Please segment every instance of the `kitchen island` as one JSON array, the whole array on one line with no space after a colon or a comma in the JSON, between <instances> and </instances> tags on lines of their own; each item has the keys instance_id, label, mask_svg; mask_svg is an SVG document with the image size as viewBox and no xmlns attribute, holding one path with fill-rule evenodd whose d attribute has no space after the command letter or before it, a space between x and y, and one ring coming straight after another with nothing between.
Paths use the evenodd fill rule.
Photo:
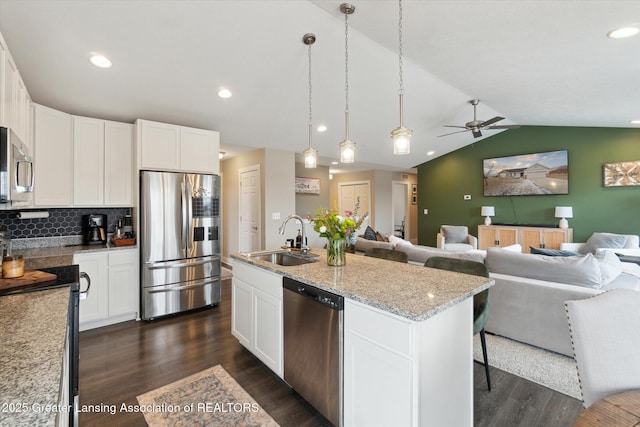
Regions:
<instances>
[{"instance_id":1,"label":"kitchen island","mask_svg":"<svg viewBox=\"0 0 640 427\"><path fill-rule=\"evenodd\" d=\"M264 283L276 284L278 278L287 277L344 297L344 413L344 425L473 426L472 330L473 316L472 296L494 285L492 279L350 254L344 267L326 266L325 253L322 249L313 249L320 259L316 262L292 266L283 266L240 254L233 254L235 281L237 268L243 280L251 282L255 293L271 297L273 309L278 308L276 288L264 289ZM276 360L282 345L282 334L272 328L266 338L273 337L275 349L270 352L264 336L243 342L244 335L256 334L255 330L243 335L234 315L233 331L243 345L251 350L281 377L282 360ZM253 318L253 326L264 328L267 319ZM280 325L281 329L282 290L280 289Z\"/></svg>"}]
</instances>

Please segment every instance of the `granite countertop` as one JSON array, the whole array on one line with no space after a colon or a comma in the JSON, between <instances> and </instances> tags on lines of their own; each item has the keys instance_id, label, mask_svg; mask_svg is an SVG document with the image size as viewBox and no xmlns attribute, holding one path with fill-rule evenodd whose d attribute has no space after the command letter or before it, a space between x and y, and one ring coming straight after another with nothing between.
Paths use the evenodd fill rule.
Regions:
<instances>
[{"instance_id":1,"label":"granite countertop","mask_svg":"<svg viewBox=\"0 0 640 427\"><path fill-rule=\"evenodd\" d=\"M326 264L326 251L321 249L312 249L312 253L320 255L317 262L294 266L282 266L253 258L237 253L230 256L235 260L251 264L345 297L415 321L423 321L472 296L490 287L495 283L493 279L420 266L353 254L347 254L346 265L341 267L331 267Z\"/></svg>"},{"instance_id":2,"label":"granite countertop","mask_svg":"<svg viewBox=\"0 0 640 427\"><path fill-rule=\"evenodd\" d=\"M44 406L58 404L70 292L68 286L59 289L31 292L17 295L0 297L0 403L1 407L0 426L55 426L56 413Z\"/></svg>"},{"instance_id":3,"label":"granite countertop","mask_svg":"<svg viewBox=\"0 0 640 427\"><path fill-rule=\"evenodd\" d=\"M73 245L15 249L11 252L14 254L24 255L26 269L34 269L52 267L56 266L73 264L73 256L78 253L91 252L95 252L107 250L117 250L136 249L138 245L124 246L116 246L112 244L100 245L91 245L71 244Z\"/></svg>"}]
</instances>

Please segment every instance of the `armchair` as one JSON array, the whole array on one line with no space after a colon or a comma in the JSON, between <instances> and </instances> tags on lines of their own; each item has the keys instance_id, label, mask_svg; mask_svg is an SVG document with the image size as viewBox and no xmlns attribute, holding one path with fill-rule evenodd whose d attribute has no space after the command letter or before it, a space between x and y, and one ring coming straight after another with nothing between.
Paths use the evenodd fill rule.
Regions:
<instances>
[{"instance_id":1,"label":"armchair","mask_svg":"<svg viewBox=\"0 0 640 427\"><path fill-rule=\"evenodd\" d=\"M437 248L438 248L450 251L460 251L477 249L478 245L476 237L469 234L468 231L468 227L464 226L442 225L440 231L437 235Z\"/></svg>"}]
</instances>

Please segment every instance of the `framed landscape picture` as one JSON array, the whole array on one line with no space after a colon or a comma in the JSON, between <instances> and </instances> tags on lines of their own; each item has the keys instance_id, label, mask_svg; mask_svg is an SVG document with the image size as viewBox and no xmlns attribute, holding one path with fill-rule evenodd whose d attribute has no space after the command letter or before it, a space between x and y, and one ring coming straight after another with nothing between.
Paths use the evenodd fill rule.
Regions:
<instances>
[{"instance_id":1,"label":"framed landscape picture","mask_svg":"<svg viewBox=\"0 0 640 427\"><path fill-rule=\"evenodd\" d=\"M506 196L539 195L568 194L568 150L563 150L548 152L544 152L486 159L483 160L483 196Z\"/></svg>"},{"instance_id":2,"label":"framed landscape picture","mask_svg":"<svg viewBox=\"0 0 640 427\"><path fill-rule=\"evenodd\" d=\"M640 161L626 161L628 162L607 163L603 165L604 187L630 186L640 186Z\"/></svg>"},{"instance_id":3,"label":"framed landscape picture","mask_svg":"<svg viewBox=\"0 0 640 427\"><path fill-rule=\"evenodd\" d=\"M315 178L295 177L295 193L300 194L305 194L320 195L320 178Z\"/></svg>"}]
</instances>

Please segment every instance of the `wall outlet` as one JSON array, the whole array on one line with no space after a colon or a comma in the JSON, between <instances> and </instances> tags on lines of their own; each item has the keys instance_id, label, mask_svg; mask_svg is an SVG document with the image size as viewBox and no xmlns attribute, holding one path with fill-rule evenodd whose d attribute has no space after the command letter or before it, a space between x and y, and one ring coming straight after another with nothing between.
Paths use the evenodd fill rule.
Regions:
<instances>
[{"instance_id":1,"label":"wall outlet","mask_svg":"<svg viewBox=\"0 0 640 427\"><path fill-rule=\"evenodd\" d=\"M281 216L280 217L280 212L272 212L272 220L279 220Z\"/></svg>"},{"instance_id":2,"label":"wall outlet","mask_svg":"<svg viewBox=\"0 0 640 427\"><path fill-rule=\"evenodd\" d=\"M466 200L471 200L471 195L470 195L467 194L463 196L463 199Z\"/></svg>"},{"instance_id":3,"label":"wall outlet","mask_svg":"<svg viewBox=\"0 0 640 427\"><path fill-rule=\"evenodd\" d=\"M423 211L424 215L427 215L428 213L428 209L425 208Z\"/></svg>"}]
</instances>

